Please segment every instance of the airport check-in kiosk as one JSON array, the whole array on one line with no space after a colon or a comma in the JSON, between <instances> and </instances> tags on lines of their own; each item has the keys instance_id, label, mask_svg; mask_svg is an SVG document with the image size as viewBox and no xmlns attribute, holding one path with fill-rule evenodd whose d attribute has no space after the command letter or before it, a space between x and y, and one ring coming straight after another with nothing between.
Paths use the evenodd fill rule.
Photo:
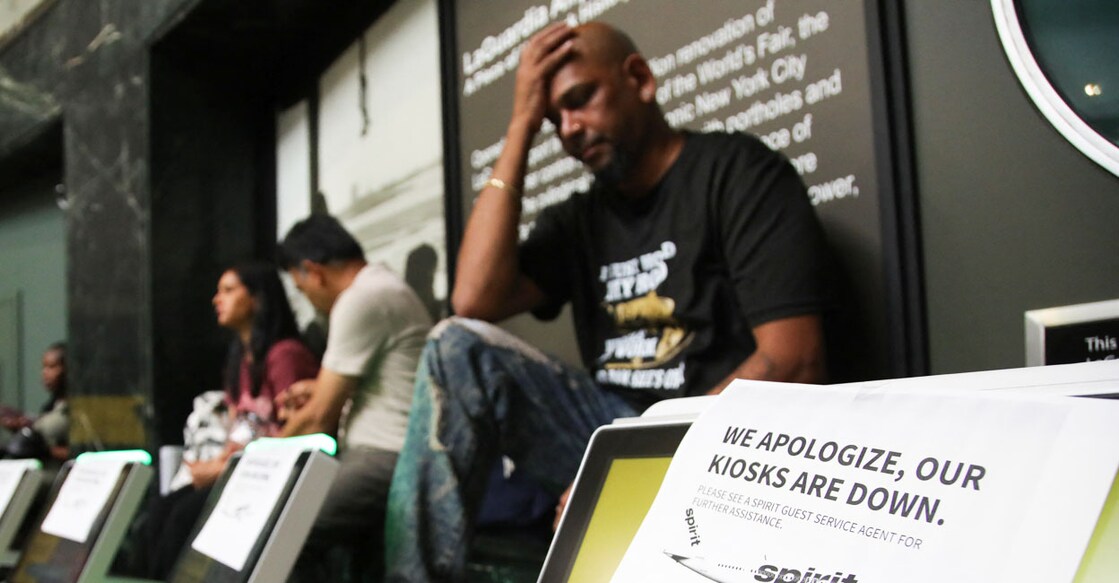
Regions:
<instances>
[{"instance_id":1,"label":"airport check-in kiosk","mask_svg":"<svg viewBox=\"0 0 1119 583\"><path fill-rule=\"evenodd\" d=\"M36 460L0 460L0 569L7 570L16 564L20 554L18 549L13 549L12 545L31 508L43 478L42 464Z\"/></svg>"},{"instance_id":2,"label":"airport check-in kiosk","mask_svg":"<svg viewBox=\"0 0 1119 583\"><path fill-rule=\"evenodd\" d=\"M296 438L257 440L232 458L216 484L190 537L191 543L180 555L168 581L199 583L283 581L287 578L338 470L335 440L323 434ZM105 452L80 456L63 467L47 498L47 508L8 581L23 583L144 583L149 580L112 574L112 563L152 478L151 457L145 452ZM252 479L272 476L273 492L255 489ZM229 553L243 547L244 553L231 562ZM259 521L246 520L254 511Z\"/></svg>"},{"instance_id":3,"label":"airport check-in kiosk","mask_svg":"<svg viewBox=\"0 0 1119 583\"><path fill-rule=\"evenodd\" d=\"M142 451L84 453L76 459L64 464L51 488L41 520L29 536L25 548L8 580L21 583L56 582L84 583L104 580L128 527L144 496L152 476L150 455Z\"/></svg>"},{"instance_id":4,"label":"airport check-in kiosk","mask_svg":"<svg viewBox=\"0 0 1119 583\"><path fill-rule=\"evenodd\" d=\"M273 582L286 580L298 556L337 473L339 464L332 456L336 453L336 442L325 434L282 439L260 439L250 443L244 452L233 457L214 488L190 537L191 542L179 557L168 580L177 583ZM256 495L247 489L245 480L253 460L279 449L295 450L290 471L276 483L274 503L265 504L257 528L238 526L246 523L238 513L251 513L244 503L246 495ZM238 545L242 548L239 554L229 547ZM121 577L109 581L125 582ZM212 549L220 549L222 553L214 553Z\"/></svg>"},{"instance_id":5,"label":"airport check-in kiosk","mask_svg":"<svg viewBox=\"0 0 1119 583\"><path fill-rule=\"evenodd\" d=\"M680 441L693 421L716 401L717 397L703 396L662 401L650 407L642 417L616 420L612 425L600 427L590 441L565 510L539 578L540 583L588 582L609 581L656 496ZM911 388L936 387L948 378L966 376L977 379L984 390L1032 393L1103 399L1119 399L1119 364L1090 363L891 380L863 384ZM1110 583L1119 569L1119 556L1114 551L1119 545L1119 478L1117 474L1072 583Z\"/></svg>"}]
</instances>

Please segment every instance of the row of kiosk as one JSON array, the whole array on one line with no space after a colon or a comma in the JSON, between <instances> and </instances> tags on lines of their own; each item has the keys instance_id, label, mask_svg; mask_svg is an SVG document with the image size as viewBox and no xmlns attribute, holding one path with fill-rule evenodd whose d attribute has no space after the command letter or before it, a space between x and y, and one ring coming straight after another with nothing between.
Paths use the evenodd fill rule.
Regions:
<instances>
[{"instance_id":1,"label":"row of kiosk","mask_svg":"<svg viewBox=\"0 0 1119 583\"><path fill-rule=\"evenodd\" d=\"M597 431L586 452L565 513L539 577L540 582L673 581L810 581L798 566L778 566L778 556L820 555L829 544L846 548L842 573L857 581L894 580L876 535L862 542L778 509L781 500L860 521L853 503L811 497L786 484L752 482L719 470L720 450L786 465L818 468L821 461L789 451L783 462L761 447L729 443L735 425L812 415L813 403L836 402L819 406L818 417L800 419L804 427L829 431L831 439L895 440L900 445L947 452L953 443L981 453L990 475L972 489L945 486L920 473L925 463L896 466L917 476L902 478L903 470L884 481L943 496L942 516L954 507L959 510L947 526L927 525L924 550L892 546L901 567L932 561L915 581L943 581L938 553L951 557L962 539L996 533L1017 541L983 549L961 547L958 554L972 554L973 569L952 571L954 581L981 581L981 573L1025 569L1014 580L1075 583L1113 582L1119 561L1119 377L1119 361L814 387L736 381L728 395L664 401L639 418L620 420ZM234 458L220 477L168 581L179 583L286 581L338 469L335 441L324 435L297 438L256 440ZM153 477L150 454L135 451L88 453L66 464L52 483L42 512L27 517L44 479L42 467L34 461L0 461L0 563L10 582L142 582L113 572L113 562ZM718 562L719 538L749 540L768 546L766 565L752 565L739 547ZM759 516L771 510L785 521L784 534L741 519L735 503ZM940 433L936 417L955 418L980 403L966 436L960 434L961 425ZM880 412L857 428L839 418L857 419L871 407L916 420L887 422ZM1013 497L1022 501L1008 516L1031 516L1029 521L986 519ZM20 549L12 548L21 525L28 519L36 520ZM900 518L863 510L862 515L887 526ZM1038 470L1034 480L1007 479L1024 466ZM853 473L865 482L866 469L832 465L829 471ZM1044 573L1021 565L1059 563L1066 565ZM634 579L623 575L635 565L651 574ZM671 517L664 527L656 525L658 506ZM711 411L727 417L710 431ZM822 537L823 545L805 545L802 537ZM1018 427L991 425L1018 418ZM1071 514L1081 515L1077 529L1071 528ZM795 416L788 404L800 404Z\"/></svg>"},{"instance_id":2,"label":"row of kiosk","mask_svg":"<svg viewBox=\"0 0 1119 583\"><path fill-rule=\"evenodd\" d=\"M29 516L45 475L40 463L30 460L0 460L0 567L6 574L5 581L25 583L140 583L146 580L114 573L114 561L154 477L150 454L140 450L87 453L65 464L52 483L40 514ZM222 582L274 582L286 580L338 470L335 441L324 434L298 438L257 440L233 458L217 482L192 533L190 545L182 551L168 580L183 583ZM35 521L20 549L13 548L18 533L27 520Z\"/></svg>"}]
</instances>

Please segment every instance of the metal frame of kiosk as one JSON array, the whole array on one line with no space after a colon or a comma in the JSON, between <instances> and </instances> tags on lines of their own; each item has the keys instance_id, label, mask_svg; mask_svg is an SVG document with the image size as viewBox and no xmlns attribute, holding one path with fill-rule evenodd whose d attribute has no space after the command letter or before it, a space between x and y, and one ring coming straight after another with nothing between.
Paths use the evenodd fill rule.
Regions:
<instances>
[{"instance_id":1,"label":"metal frame of kiosk","mask_svg":"<svg viewBox=\"0 0 1119 583\"><path fill-rule=\"evenodd\" d=\"M305 451L301 454L278 507L273 509L273 514L255 545L243 570L237 571L200 552L189 545L182 550L167 581L191 583L235 581L249 583L262 583L285 580L290 573L338 471L340 463L332 457L336 451L336 443L328 436L318 434L284 439L261 438L248 446L247 451L295 443ZM193 542L220 499L225 486L243 457L240 453L232 458L216 484L188 540ZM106 578L107 583L137 583L147 580L118 577Z\"/></svg>"},{"instance_id":2,"label":"metal frame of kiosk","mask_svg":"<svg viewBox=\"0 0 1119 583\"><path fill-rule=\"evenodd\" d=\"M77 583L90 583L106 581L106 575L153 477L150 455L142 451L102 452L81 455L77 460L66 462L52 485L47 505L39 519L39 525L30 535L23 553L9 577L10 582L38 581L39 579L26 571L68 560L81 564L73 581ZM97 459L97 456L114 456L126 462L114 490L97 520L86 542L69 541L43 532L41 526L75 464L80 464L85 459ZM35 562L40 551L48 554L47 560ZM49 537L58 541L54 543L42 537Z\"/></svg>"},{"instance_id":3,"label":"metal frame of kiosk","mask_svg":"<svg viewBox=\"0 0 1119 583\"><path fill-rule=\"evenodd\" d=\"M41 463L36 460L6 460L0 463L11 464L21 464L25 466L19 482L8 503L0 512L0 569L6 570L14 567L20 556L20 551L11 547L12 543L24 522L37 494L44 476Z\"/></svg>"},{"instance_id":4,"label":"metal frame of kiosk","mask_svg":"<svg viewBox=\"0 0 1119 583\"><path fill-rule=\"evenodd\" d=\"M339 462L321 451L312 451L291 493L285 503L275 527L271 532L248 581L253 582L281 581L288 576L317 516L322 503L338 471Z\"/></svg>"},{"instance_id":5,"label":"metal frame of kiosk","mask_svg":"<svg viewBox=\"0 0 1119 583\"><path fill-rule=\"evenodd\" d=\"M112 503L110 512L93 547L79 583L104 581L128 529L153 477L153 470L149 464L130 464L127 469L124 483Z\"/></svg>"}]
</instances>

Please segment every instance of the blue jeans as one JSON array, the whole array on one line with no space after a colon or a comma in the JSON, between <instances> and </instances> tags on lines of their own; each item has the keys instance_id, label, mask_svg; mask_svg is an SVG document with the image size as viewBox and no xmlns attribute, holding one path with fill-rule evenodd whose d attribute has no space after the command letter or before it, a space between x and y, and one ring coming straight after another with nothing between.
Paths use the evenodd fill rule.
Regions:
<instances>
[{"instance_id":1,"label":"blue jeans","mask_svg":"<svg viewBox=\"0 0 1119 583\"><path fill-rule=\"evenodd\" d=\"M598 387L587 373L547 356L495 326L472 320L452 319L439 324L428 339L417 374L407 436L390 487L386 525L387 582L463 581L473 517L482 499L489 470L498 455L505 454L543 486L558 494L572 483L593 430L618 418L637 414L622 398Z\"/></svg>"}]
</instances>

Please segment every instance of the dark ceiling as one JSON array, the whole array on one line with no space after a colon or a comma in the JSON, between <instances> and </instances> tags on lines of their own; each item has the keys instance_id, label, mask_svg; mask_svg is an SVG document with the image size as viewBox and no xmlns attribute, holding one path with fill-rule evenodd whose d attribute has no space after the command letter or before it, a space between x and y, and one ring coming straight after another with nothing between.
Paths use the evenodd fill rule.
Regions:
<instances>
[{"instance_id":1,"label":"dark ceiling","mask_svg":"<svg viewBox=\"0 0 1119 583\"><path fill-rule=\"evenodd\" d=\"M322 72L393 4L393 0L202 0L181 21L156 40L152 50L157 56L175 59L181 64L205 68L209 73L222 72L236 88L258 91L281 107L286 107L305 97L308 89L314 86Z\"/></svg>"}]
</instances>

